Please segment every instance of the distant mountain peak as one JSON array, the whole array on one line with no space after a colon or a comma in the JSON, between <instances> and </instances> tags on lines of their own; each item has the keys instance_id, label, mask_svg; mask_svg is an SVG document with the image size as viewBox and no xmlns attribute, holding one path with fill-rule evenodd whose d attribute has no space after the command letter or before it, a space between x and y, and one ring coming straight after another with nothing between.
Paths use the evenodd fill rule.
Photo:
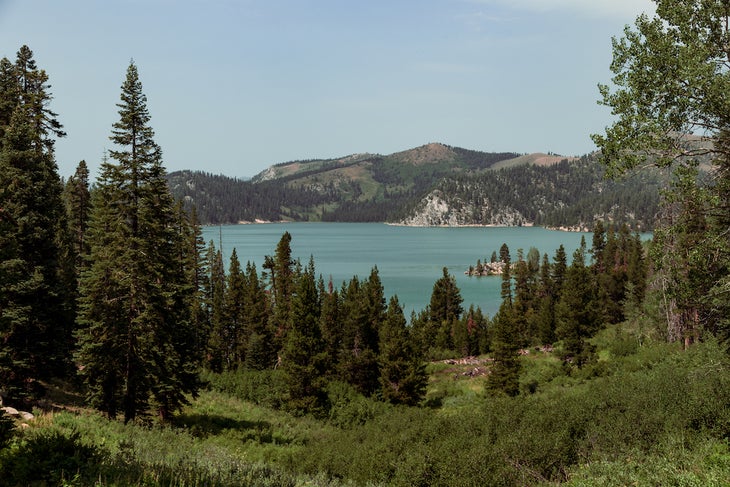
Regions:
<instances>
[{"instance_id":1,"label":"distant mountain peak","mask_svg":"<svg viewBox=\"0 0 730 487\"><path fill-rule=\"evenodd\" d=\"M416 166L433 163L454 160L457 156L452 148L442 143L433 142L411 149L393 154L390 156L401 161L401 162L411 164Z\"/></svg>"}]
</instances>

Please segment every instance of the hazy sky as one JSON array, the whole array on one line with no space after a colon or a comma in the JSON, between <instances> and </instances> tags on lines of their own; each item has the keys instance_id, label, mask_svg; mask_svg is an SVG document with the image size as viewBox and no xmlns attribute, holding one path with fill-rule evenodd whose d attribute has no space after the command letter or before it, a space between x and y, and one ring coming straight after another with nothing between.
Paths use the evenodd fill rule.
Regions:
<instances>
[{"instance_id":1,"label":"hazy sky","mask_svg":"<svg viewBox=\"0 0 730 487\"><path fill-rule=\"evenodd\" d=\"M594 150L588 134L601 131L611 121L610 110L597 105L597 83L610 81L611 37L616 36L643 11L654 11L650 0L56 0L0 0L0 55L13 60L20 45L29 45L39 66L48 72L54 98L52 106L69 135L56 143L58 168L63 177L72 174L79 160L85 159L95 175L104 151L112 147L108 138L117 115L120 88L131 58L137 64L156 135L168 170L194 169L240 177L252 176L272 164L298 159L328 158L363 152L387 154L433 142L491 152L552 152L577 156Z\"/></svg>"}]
</instances>

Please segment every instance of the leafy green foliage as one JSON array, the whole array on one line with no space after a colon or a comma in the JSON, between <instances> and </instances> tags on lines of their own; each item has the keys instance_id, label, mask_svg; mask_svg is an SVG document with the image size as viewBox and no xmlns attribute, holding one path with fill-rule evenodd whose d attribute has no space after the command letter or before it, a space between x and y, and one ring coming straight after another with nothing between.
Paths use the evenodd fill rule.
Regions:
<instances>
[{"instance_id":1,"label":"leafy green foliage","mask_svg":"<svg viewBox=\"0 0 730 487\"><path fill-rule=\"evenodd\" d=\"M12 486L43 485L62 485L67 482L78 485L93 483L99 474L103 452L99 448L84 444L78 431L67 433L55 430L37 432L15 444L11 448L0 453L0 474L5 485Z\"/></svg>"},{"instance_id":2,"label":"leafy green foliage","mask_svg":"<svg viewBox=\"0 0 730 487\"><path fill-rule=\"evenodd\" d=\"M7 446L10 441L15 433L15 423L12 418L3 411L0 414L0 451Z\"/></svg>"},{"instance_id":3,"label":"leafy green foliage","mask_svg":"<svg viewBox=\"0 0 730 487\"><path fill-rule=\"evenodd\" d=\"M627 26L622 37L613 41L613 86L600 85L602 101L618 119L602 134L593 135L609 174L620 175L646 164L667 168L673 178L673 187L666 193L659 230L655 262L664 293L668 335L674 340L683 340L688 346L705 332L728 337L727 314L730 307L727 290L730 256L727 242L728 186L728 167L730 160L728 98L730 80L725 69L729 53L728 4L723 1L688 1L666 0L658 2L656 16L641 15L632 27ZM703 165L713 169L709 178L698 178L698 168Z\"/></svg>"}]
</instances>

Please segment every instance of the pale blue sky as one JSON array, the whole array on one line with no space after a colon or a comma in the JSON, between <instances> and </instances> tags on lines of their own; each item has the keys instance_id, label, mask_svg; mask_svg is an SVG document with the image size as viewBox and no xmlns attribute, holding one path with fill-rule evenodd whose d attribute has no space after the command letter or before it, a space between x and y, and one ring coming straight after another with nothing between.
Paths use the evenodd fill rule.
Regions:
<instances>
[{"instance_id":1,"label":"pale blue sky","mask_svg":"<svg viewBox=\"0 0 730 487\"><path fill-rule=\"evenodd\" d=\"M54 98L51 108L57 112L69 135L56 143L60 175L69 176L82 158L90 165L94 176L105 149L112 148L108 138L116 116L120 90L130 58L137 64L155 130L168 170L194 169L240 177L251 176L274 164L297 159L328 158L363 152L387 154L433 142L491 152L552 152L578 156L594 150L588 134L602 130L611 120L609 109L597 105L597 83L610 81L611 41L643 11L653 11L650 0L17 0L0 0L0 55L14 60L18 48L25 43L34 51L38 65L48 72Z\"/></svg>"}]
</instances>

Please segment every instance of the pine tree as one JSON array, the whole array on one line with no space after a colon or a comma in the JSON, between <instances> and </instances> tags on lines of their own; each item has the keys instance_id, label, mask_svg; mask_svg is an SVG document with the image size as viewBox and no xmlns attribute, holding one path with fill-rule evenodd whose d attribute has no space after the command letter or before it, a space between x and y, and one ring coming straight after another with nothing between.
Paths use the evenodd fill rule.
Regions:
<instances>
[{"instance_id":1,"label":"pine tree","mask_svg":"<svg viewBox=\"0 0 730 487\"><path fill-rule=\"evenodd\" d=\"M266 294L262 280L258 276L256 266L248 261L246 268L245 277L247 290L244 297L245 323L244 331L245 335L243 342L245 347L244 362L245 367L252 369L261 370L268 368L274 364L276 356L276 351L273 344L273 333L269 325L270 307L270 302Z\"/></svg>"},{"instance_id":2,"label":"pine tree","mask_svg":"<svg viewBox=\"0 0 730 487\"><path fill-rule=\"evenodd\" d=\"M0 175L0 204L4 228L0 266L0 380L14 399L38 395L38 380L67 372L71 342L73 295L67 288L62 246L65 241L65 217L61 198L62 186L56 167L53 150L53 137L64 135L54 115L47 107L51 97L48 92L47 75L36 67L29 49L25 46L19 51L17 64L11 66L7 59L0 62ZM57 127L56 131L48 130L50 126Z\"/></svg>"},{"instance_id":3,"label":"pine tree","mask_svg":"<svg viewBox=\"0 0 730 487\"><path fill-rule=\"evenodd\" d=\"M418 350L414 342L410 339L410 335L403 312L397 297L393 296L390 300L385 318L381 326L379 346L380 351L379 356L380 384L383 399L395 404L417 405L424 396L428 379L422 354Z\"/></svg>"},{"instance_id":4,"label":"pine tree","mask_svg":"<svg viewBox=\"0 0 730 487\"><path fill-rule=\"evenodd\" d=\"M5 135L6 129L10 124L10 120L19 100L19 86L14 65L7 57L3 57L0 61L0 148L2 148L3 140Z\"/></svg>"},{"instance_id":5,"label":"pine tree","mask_svg":"<svg viewBox=\"0 0 730 487\"><path fill-rule=\"evenodd\" d=\"M514 278L514 287L513 314L513 323L520 338L520 344L524 346L528 345L533 335L528 326L534 312L532 302L534 298L534 292L530 277L530 270L527 263L524 258L522 249L518 249L517 261L510 268L510 272Z\"/></svg>"},{"instance_id":6,"label":"pine tree","mask_svg":"<svg viewBox=\"0 0 730 487\"><path fill-rule=\"evenodd\" d=\"M481 336L486 333L486 329L483 316L479 308L475 309L473 304L469 309L462 318L462 319L455 323L453 329L453 338L455 351L463 356L467 356L480 355L482 344L486 342L487 338Z\"/></svg>"},{"instance_id":7,"label":"pine tree","mask_svg":"<svg viewBox=\"0 0 730 487\"><path fill-rule=\"evenodd\" d=\"M551 267L548 259L548 255L544 253L540 274L539 297L538 308L535 317L535 323L534 328L536 329L539 342L543 344L552 344L555 340L555 305L557 301L556 288L554 281L551 275Z\"/></svg>"},{"instance_id":8,"label":"pine tree","mask_svg":"<svg viewBox=\"0 0 730 487\"><path fill-rule=\"evenodd\" d=\"M16 59L14 67L14 73L17 83L18 104L24 106L31 115L30 122L32 131L40 136L34 141L37 149L52 153L55 139L66 135L60 122L56 119L57 114L48 107L52 98L49 91L48 76L44 70L38 68L33 57L33 52L27 45L23 45L16 54Z\"/></svg>"},{"instance_id":9,"label":"pine tree","mask_svg":"<svg viewBox=\"0 0 730 487\"><path fill-rule=\"evenodd\" d=\"M556 251L556 253L553 259L552 274L551 274L554 285L554 290L556 297L561 294L567 270L567 256L563 244L561 244Z\"/></svg>"},{"instance_id":10,"label":"pine tree","mask_svg":"<svg viewBox=\"0 0 730 487\"><path fill-rule=\"evenodd\" d=\"M215 372L223 371L225 340L225 305L226 285L225 270L221 251L215 248L214 242L210 241L206 255L206 259L209 263L209 275L207 281L208 286L205 292L207 306L208 326L210 333L208 338L206 359L208 367Z\"/></svg>"},{"instance_id":11,"label":"pine tree","mask_svg":"<svg viewBox=\"0 0 730 487\"><path fill-rule=\"evenodd\" d=\"M574 253L571 265L567 271L560 300L556 307L557 337L563 341L564 351L564 360L576 366L581 367L593 359L593 346L586 341L597 331L600 324L600 315L596 300L595 284L591 271L585 264L586 256L585 240L582 238L581 245Z\"/></svg>"},{"instance_id":12,"label":"pine tree","mask_svg":"<svg viewBox=\"0 0 730 487\"><path fill-rule=\"evenodd\" d=\"M167 258L160 266L162 279L157 281L158 285L164 282L168 285L163 287L163 299L157 321L160 325L155 336L156 340L153 355L156 361L155 375L163 378L153 381L152 392L153 403L161 420L168 421L174 413L188 403L188 394L195 398L201 385L199 377L199 369L202 364L202 352L198 346L198 332L193 316L193 306L198 296L191 276L196 273L196 265L198 258L196 246L189 245L195 232L187 215L180 203L174 204L169 194L163 172L154 177L155 193L160 194L161 208L173 208L172 212L165 212L172 219L166 221L164 225L169 246L165 249L161 249L157 259Z\"/></svg>"},{"instance_id":13,"label":"pine tree","mask_svg":"<svg viewBox=\"0 0 730 487\"><path fill-rule=\"evenodd\" d=\"M342 289L342 337L341 346L338 356L338 368L340 378L352 385L363 394L371 396L379 387L378 379L379 375L377 360L377 333L373 333L372 325L369 314L367 284L362 283L355 275Z\"/></svg>"},{"instance_id":14,"label":"pine tree","mask_svg":"<svg viewBox=\"0 0 730 487\"><path fill-rule=\"evenodd\" d=\"M512 303L511 258L508 246L504 242L500 249L500 261L504 264L502 273L501 290L501 299L508 302L511 308Z\"/></svg>"},{"instance_id":15,"label":"pine tree","mask_svg":"<svg viewBox=\"0 0 730 487\"><path fill-rule=\"evenodd\" d=\"M291 304L290 322L282 351L282 366L285 372L289 395L288 402L289 408L296 412L309 413L320 416L326 411L326 405L325 378L326 354L319 327L319 317L321 313L321 304L314 275L314 262L310 259L309 265L297 278Z\"/></svg>"},{"instance_id":16,"label":"pine tree","mask_svg":"<svg viewBox=\"0 0 730 487\"><path fill-rule=\"evenodd\" d=\"M190 304L186 298L192 294L180 253L182 236L165 178L160 149L156 144L136 66L131 62L122 88L121 101L118 105L120 120L114 124L110 139L120 149L110 151L110 156L116 163L105 162L97 182L88 234L91 265L82 275L79 341L78 359L88 388L92 404L112 417L122 410L126 423L155 405L163 421L187 402L186 394L195 394L199 386L196 370L199 360L192 348L195 332L190 321Z\"/></svg>"},{"instance_id":17,"label":"pine tree","mask_svg":"<svg viewBox=\"0 0 730 487\"><path fill-rule=\"evenodd\" d=\"M192 207L189 219L189 230L186 236L186 240L183 244L185 265L188 275L187 280L192 289L190 317L191 325L194 332L194 341L195 355L201 359L201 364L207 353L207 343L211 332L208 308L208 299L207 292L210 286L210 262L208 258L207 249L195 207ZM183 204L178 204L177 211L181 218L187 216Z\"/></svg>"},{"instance_id":18,"label":"pine tree","mask_svg":"<svg viewBox=\"0 0 730 487\"><path fill-rule=\"evenodd\" d=\"M246 320L245 298L246 290L245 278L235 247L230 258L224 302L224 325L222 329L223 361L224 370L235 370L245 360L241 353L246 350L243 345L244 337L244 328Z\"/></svg>"},{"instance_id":19,"label":"pine tree","mask_svg":"<svg viewBox=\"0 0 730 487\"><path fill-rule=\"evenodd\" d=\"M371 270L370 274L362 289L364 298L366 305L366 313L367 317L362 333L364 343L377 354L379 345L379 329L387 311L387 307L384 294L384 290L377 266L374 266Z\"/></svg>"},{"instance_id":20,"label":"pine tree","mask_svg":"<svg viewBox=\"0 0 730 487\"><path fill-rule=\"evenodd\" d=\"M433 343L437 348L444 350L452 350L454 347L453 334L453 328L460 319L463 311L462 305L463 301L460 291L456 283L454 276L449 274L448 270L445 266L442 270L443 275L434 284L429 305L430 320L432 323L431 328L434 330Z\"/></svg>"},{"instance_id":21,"label":"pine tree","mask_svg":"<svg viewBox=\"0 0 730 487\"><path fill-rule=\"evenodd\" d=\"M69 230L72 240L72 248L75 259L75 266L79 275L85 263L85 258L88 254L88 244L86 241L86 233L89 219L91 198L89 187L89 172L85 160L79 162L74 174L70 177L66 183L63 194L67 217Z\"/></svg>"},{"instance_id":22,"label":"pine tree","mask_svg":"<svg viewBox=\"0 0 730 487\"><path fill-rule=\"evenodd\" d=\"M342 342L341 306L340 293L334 288L331 277L325 290L324 282L320 281L321 310L320 323L320 328L322 337L325 344L325 350L327 354L327 371L329 375L335 374L336 370L338 355Z\"/></svg>"},{"instance_id":23,"label":"pine tree","mask_svg":"<svg viewBox=\"0 0 730 487\"><path fill-rule=\"evenodd\" d=\"M491 346L493 362L492 368L488 377L487 386L490 390L512 396L516 396L519 392L519 379L521 367L519 352L519 344L520 338L515 327L512 307L507 300L503 300L498 313L495 317L492 332L492 342Z\"/></svg>"},{"instance_id":24,"label":"pine tree","mask_svg":"<svg viewBox=\"0 0 730 487\"><path fill-rule=\"evenodd\" d=\"M293 293L295 272L294 271L295 262L292 257L291 242L292 238L290 232L285 232L278 243L273 257L269 256L265 258L264 268L269 270L271 282L271 294L273 298L273 305L271 318L272 322L272 327L276 330L274 338L278 349L284 341L291 311L291 301Z\"/></svg>"},{"instance_id":25,"label":"pine tree","mask_svg":"<svg viewBox=\"0 0 730 487\"><path fill-rule=\"evenodd\" d=\"M607 245L606 239L607 237L602 221L598 220L595 224L593 230L592 248L591 251L593 261L592 265L598 274L606 272L607 263L604 255Z\"/></svg>"}]
</instances>

